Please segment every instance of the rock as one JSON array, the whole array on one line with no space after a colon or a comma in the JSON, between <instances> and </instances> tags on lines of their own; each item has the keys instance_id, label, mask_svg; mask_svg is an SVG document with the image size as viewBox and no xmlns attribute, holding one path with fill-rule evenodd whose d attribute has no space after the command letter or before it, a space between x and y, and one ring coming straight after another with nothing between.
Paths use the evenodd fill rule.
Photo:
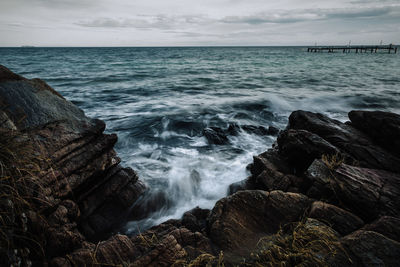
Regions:
<instances>
[{"instance_id":1,"label":"rock","mask_svg":"<svg viewBox=\"0 0 400 267\"><path fill-rule=\"evenodd\" d=\"M400 136L400 115L392 113L379 111L362 111L358 110L356 111L352 111L348 114L351 121L351 125L355 127L369 136L378 144L390 151L394 154L399 157L400 155L400 141L398 137Z\"/></svg>"},{"instance_id":2,"label":"rock","mask_svg":"<svg viewBox=\"0 0 400 267\"><path fill-rule=\"evenodd\" d=\"M100 265L104 266L115 265L131 262L139 253L130 239L127 236L118 234L105 241L100 242L96 245L92 244L87 244L82 248L75 251L66 257L69 262L68 264L64 259L60 258L54 259L52 262L54 266L85 266Z\"/></svg>"},{"instance_id":3,"label":"rock","mask_svg":"<svg viewBox=\"0 0 400 267\"><path fill-rule=\"evenodd\" d=\"M306 195L312 198L317 199L324 199L332 202L336 202L335 195L333 189L331 185L334 181L332 177L331 171L322 160L315 160L310 166L305 174L307 180L309 184L309 189L307 190Z\"/></svg>"},{"instance_id":4,"label":"rock","mask_svg":"<svg viewBox=\"0 0 400 267\"><path fill-rule=\"evenodd\" d=\"M291 129L302 130L306 130L319 136L351 157L358 161L355 163L363 167L371 168L382 169L394 172L400 172L400 160L384 149L374 144L373 140L365 134L352 126L329 118L321 114L303 111L295 111L290 115L288 128Z\"/></svg>"},{"instance_id":5,"label":"rock","mask_svg":"<svg viewBox=\"0 0 400 267\"><path fill-rule=\"evenodd\" d=\"M167 209L172 205L167 195L166 191L158 189L150 189L144 194L131 206L130 211L130 215L127 217L131 220L138 220L143 219L147 217L151 214L163 208Z\"/></svg>"},{"instance_id":6,"label":"rock","mask_svg":"<svg viewBox=\"0 0 400 267\"><path fill-rule=\"evenodd\" d=\"M230 123L228 127L227 132L229 135L236 136L240 133L241 129L239 125L235 123Z\"/></svg>"},{"instance_id":7,"label":"rock","mask_svg":"<svg viewBox=\"0 0 400 267\"><path fill-rule=\"evenodd\" d=\"M93 240L99 239L104 234L116 228L126 221L127 218L132 214L130 208L146 190L146 186L142 182L138 180L137 174L130 168L115 167L117 168L110 173L111 179L106 179L105 183L89 191L80 198L82 198L81 205L83 213L81 227L89 238Z\"/></svg>"},{"instance_id":8,"label":"rock","mask_svg":"<svg viewBox=\"0 0 400 267\"><path fill-rule=\"evenodd\" d=\"M260 174L265 170L269 169L273 170L278 171L284 174L294 174L293 169L285 160L279 153L276 149L269 149L269 150L257 156L253 156L253 163L250 168L251 173L253 177L257 177Z\"/></svg>"},{"instance_id":9,"label":"rock","mask_svg":"<svg viewBox=\"0 0 400 267\"><path fill-rule=\"evenodd\" d=\"M362 227L364 223L360 218L353 214L338 207L319 201L317 201L312 204L310 212L309 211L308 217L313 218L325 223L342 235L346 235Z\"/></svg>"},{"instance_id":10,"label":"rock","mask_svg":"<svg viewBox=\"0 0 400 267\"><path fill-rule=\"evenodd\" d=\"M46 245L46 254L53 257L56 256L62 256L68 253L73 251L73 250L81 248L82 243L85 239L83 235L79 232L75 224L66 224L68 225L56 226L52 226L45 229L46 233L46 238L47 242Z\"/></svg>"},{"instance_id":11,"label":"rock","mask_svg":"<svg viewBox=\"0 0 400 267\"><path fill-rule=\"evenodd\" d=\"M262 126L246 125L242 125L241 128L245 131L252 134L259 135L259 136L270 135L270 130Z\"/></svg>"},{"instance_id":12,"label":"rock","mask_svg":"<svg viewBox=\"0 0 400 267\"><path fill-rule=\"evenodd\" d=\"M3 104L7 107L5 111L7 114L18 127L19 130L24 130L57 121L67 121L71 129L80 130L83 126L94 125L94 120L88 118L84 115L83 111L70 102L65 100L62 96L45 83L37 79L29 80L23 78L15 74L11 73L6 69L3 66L0 71L0 94Z\"/></svg>"},{"instance_id":13,"label":"rock","mask_svg":"<svg viewBox=\"0 0 400 267\"><path fill-rule=\"evenodd\" d=\"M337 169L332 170L319 160L315 160L307 172L307 176L313 186L320 193L316 195L308 194L312 197L323 197L327 199L335 199L333 201L350 210L364 220L369 222L375 219L379 216L387 215L394 216L400 216L400 175L382 170L371 169L356 167L344 164L340 165Z\"/></svg>"},{"instance_id":14,"label":"rock","mask_svg":"<svg viewBox=\"0 0 400 267\"><path fill-rule=\"evenodd\" d=\"M105 124L101 120L93 119L86 117L83 111L65 99L55 90L39 79L28 80L0 66L0 96L2 108L0 118L6 130L22 131L20 138L27 142L26 146L31 146L39 168L36 181L25 185L29 191L32 208L39 213L28 212L29 223L32 231L44 239L44 248L47 258L59 256L55 262L62 263L62 256L74 250L80 250L87 239L97 239L110 232L114 226L123 223L131 207L145 191L145 185L140 181L133 170L119 166L120 161L113 148L117 140L117 136L113 134L104 134Z\"/></svg>"},{"instance_id":15,"label":"rock","mask_svg":"<svg viewBox=\"0 0 400 267\"><path fill-rule=\"evenodd\" d=\"M134 266L170 266L178 260L187 257L186 251L182 247L177 241L175 237L171 233L163 239L152 249L144 255L132 262L133 267Z\"/></svg>"},{"instance_id":16,"label":"rock","mask_svg":"<svg viewBox=\"0 0 400 267\"><path fill-rule=\"evenodd\" d=\"M335 155L340 154L340 150L335 147L317 135L309 132L305 130L297 130L289 129L281 132L277 139L280 154L285 158L285 161L289 163L294 169L296 174L302 174L311 164L315 159L320 159L324 155Z\"/></svg>"},{"instance_id":17,"label":"rock","mask_svg":"<svg viewBox=\"0 0 400 267\"><path fill-rule=\"evenodd\" d=\"M60 257L56 257L51 260L50 265L52 267L71 267L73 266L71 262L66 258Z\"/></svg>"},{"instance_id":18,"label":"rock","mask_svg":"<svg viewBox=\"0 0 400 267\"><path fill-rule=\"evenodd\" d=\"M227 130L227 134L235 136L238 135L241 130L242 130L248 133L262 136L267 135L276 135L279 133L279 129L275 128L277 127L270 126L266 128L262 126L248 125L243 125L239 126L238 124L234 123L230 124Z\"/></svg>"},{"instance_id":19,"label":"rock","mask_svg":"<svg viewBox=\"0 0 400 267\"><path fill-rule=\"evenodd\" d=\"M400 219L395 217L387 216L382 216L377 220L363 227L363 230L369 231L373 231L381 234L385 236L398 242L400 242Z\"/></svg>"},{"instance_id":20,"label":"rock","mask_svg":"<svg viewBox=\"0 0 400 267\"><path fill-rule=\"evenodd\" d=\"M280 190L285 191L290 187L291 183L290 175L285 175L282 173L278 171L271 169L267 169L262 172L262 173L258 175L255 179L256 188L259 189L268 191L275 190Z\"/></svg>"},{"instance_id":21,"label":"rock","mask_svg":"<svg viewBox=\"0 0 400 267\"><path fill-rule=\"evenodd\" d=\"M5 67L1 65L0 66L0 83L4 82L15 81L26 80L26 79L19 75L12 72L12 71Z\"/></svg>"},{"instance_id":22,"label":"rock","mask_svg":"<svg viewBox=\"0 0 400 267\"><path fill-rule=\"evenodd\" d=\"M220 128L216 127L210 127L203 130L203 134L206 138L210 144L223 145L229 143L229 140L224 130Z\"/></svg>"},{"instance_id":23,"label":"rock","mask_svg":"<svg viewBox=\"0 0 400 267\"><path fill-rule=\"evenodd\" d=\"M209 254L213 253L211 241L201 233L196 231L191 231L183 227L175 230L170 233L173 235L177 241L184 249L189 259L194 259L200 255L205 253Z\"/></svg>"},{"instance_id":24,"label":"rock","mask_svg":"<svg viewBox=\"0 0 400 267\"><path fill-rule=\"evenodd\" d=\"M268 192L255 190L256 191L241 191L218 201L208 218L209 235L212 241L221 249L228 253L239 255L244 255L254 248L260 238L267 234L274 234L279 230L280 226L292 222L297 221L310 204L310 200L306 197L300 194L290 193L286 193L279 191Z\"/></svg>"},{"instance_id":25,"label":"rock","mask_svg":"<svg viewBox=\"0 0 400 267\"><path fill-rule=\"evenodd\" d=\"M370 231L359 230L347 236L342 239L342 243L350 254L349 256L353 259L353 264L357 266L398 266L398 257L400 254L400 243L384 236L376 232Z\"/></svg>"},{"instance_id":26,"label":"rock","mask_svg":"<svg viewBox=\"0 0 400 267\"><path fill-rule=\"evenodd\" d=\"M228 195L231 195L239 191L248 190L253 190L260 189L262 188L257 188L256 184L254 183L253 179L249 178L246 178L246 179L239 181L235 183L230 184L228 190Z\"/></svg>"},{"instance_id":27,"label":"rock","mask_svg":"<svg viewBox=\"0 0 400 267\"><path fill-rule=\"evenodd\" d=\"M255 189L271 191L273 190L277 190L301 192L305 186L305 181L303 178L292 175L293 169L275 149L271 149L257 156L253 157L254 162L250 165L250 169L252 176L242 184L242 188L238 189Z\"/></svg>"},{"instance_id":28,"label":"rock","mask_svg":"<svg viewBox=\"0 0 400 267\"><path fill-rule=\"evenodd\" d=\"M274 136L278 135L280 130L277 128L273 126L269 126L268 129L268 134L270 135L274 135Z\"/></svg>"},{"instance_id":29,"label":"rock","mask_svg":"<svg viewBox=\"0 0 400 267\"><path fill-rule=\"evenodd\" d=\"M193 232L203 232L206 228L206 220L211 210L207 209L202 209L198 207L184 213L182 219L182 225L186 227L188 229Z\"/></svg>"}]
</instances>

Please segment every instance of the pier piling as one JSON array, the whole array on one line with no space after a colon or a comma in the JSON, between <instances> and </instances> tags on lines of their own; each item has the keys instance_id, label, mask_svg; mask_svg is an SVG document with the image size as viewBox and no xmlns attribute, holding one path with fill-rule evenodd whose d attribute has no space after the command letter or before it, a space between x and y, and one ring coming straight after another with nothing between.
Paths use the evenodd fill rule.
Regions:
<instances>
[{"instance_id":1,"label":"pier piling","mask_svg":"<svg viewBox=\"0 0 400 267\"><path fill-rule=\"evenodd\" d=\"M390 55L393 51L393 54L396 54L398 50L398 46L396 46L392 44L388 45L384 45L362 46L321 46L309 47L307 48L307 52L324 52L333 53L337 51L342 51L342 53L349 53L353 51L356 53L376 53L379 51L386 52Z\"/></svg>"}]
</instances>

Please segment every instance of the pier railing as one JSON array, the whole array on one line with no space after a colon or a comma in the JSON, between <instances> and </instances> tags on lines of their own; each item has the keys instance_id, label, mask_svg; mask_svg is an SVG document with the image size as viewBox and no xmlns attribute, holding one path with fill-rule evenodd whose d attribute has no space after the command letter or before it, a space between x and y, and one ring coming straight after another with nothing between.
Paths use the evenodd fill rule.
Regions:
<instances>
[{"instance_id":1,"label":"pier railing","mask_svg":"<svg viewBox=\"0 0 400 267\"><path fill-rule=\"evenodd\" d=\"M398 48L399 47L392 44L388 45L376 45L354 46L321 46L309 47L307 48L307 52L326 52L330 53L337 52L347 53L351 52L360 53L373 53L382 52L390 54L391 53L397 53Z\"/></svg>"}]
</instances>

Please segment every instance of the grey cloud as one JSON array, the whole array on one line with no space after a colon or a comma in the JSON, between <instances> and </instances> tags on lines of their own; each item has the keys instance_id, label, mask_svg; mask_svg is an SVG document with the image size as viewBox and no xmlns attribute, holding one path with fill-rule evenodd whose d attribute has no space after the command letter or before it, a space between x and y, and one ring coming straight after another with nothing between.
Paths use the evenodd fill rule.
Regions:
<instances>
[{"instance_id":1,"label":"grey cloud","mask_svg":"<svg viewBox=\"0 0 400 267\"><path fill-rule=\"evenodd\" d=\"M25 25L23 23L15 22L9 22L11 23L6 23L7 26L16 27L21 27Z\"/></svg>"},{"instance_id":2,"label":"grey cloud","mask_svg":"<svg viewBox=\"0 0 400 267\"><path fill-rule=\"evenodd\" d=\"M305 21L337 19L355 19L389 17L396 17L400 18L400 6L384 6L386 7L355 8L317 9L291 10L289 11L276 11L268 13L262 13L250 16L228 16L219 21L223 23L236 23L256 25L256 24L277 23L293 23Z\"/></svg>"},{"instance_id":3,"label":"grey cloud","mask_svg":"<svg viewBox=\"0 0 400 267\"><path fill-rule=\"evenodd\" d=\"M182 28L188 25L196 25L205 23L206 19L202 16L179 16L157 15L156 16L150 15L138 15L133 18L97 18L92 20L80 21L74 24L84 27L112 28L125 28L148 29L162 29L164 30L176 28Z\"/></svg>"},{"instance_id":4,"label":"grey cloud","mask_svg":"<svg viewBox=\"0 0 400 267\"><path fill-rule=\"evenodd\" d=\"M167 29L171 27L169 26L175 22L167 17L161 16L156 16L158 17L148 18L149 19L141 18L118 19L110 18L98 18L93 20L81 21L74 24L85 27L113 28L125 28L148 29Z\"/></svg>"},{"instance_id":5,"label":"grey cloud","mask_svg":"<svg viewBox=\"0 0 400 267\"><path fill-rule=\"evenodd\" d=\"M370 3L376 4L377 2L377 0L353 0L348 3L355 4L372 4ZM379 0L378 2L382 4L397 4L398 2L398 0Z\"/></svg>"},{"instance_id":6,"label":"grey cloud","mask_svg":"<svg viewBox=\"0 0 400 267\"><path fill-rule=\"evenodd\" d=\"M326 18L364 18L379 17L389 15L393 12L399 11L399 7L395 7L389 6L388 7L370 8L363 9L357 10L358 9L352 10L346 10L348 9L340 10L336 10L334 9L330 11L328 10L325 15Z\"/></svg>"}]
</instances>

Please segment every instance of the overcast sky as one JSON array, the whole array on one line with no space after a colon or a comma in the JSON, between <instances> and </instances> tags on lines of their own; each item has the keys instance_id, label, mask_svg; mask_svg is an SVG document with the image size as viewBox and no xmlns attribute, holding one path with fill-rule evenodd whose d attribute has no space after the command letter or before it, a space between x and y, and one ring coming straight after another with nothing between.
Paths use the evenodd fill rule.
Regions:
<instances>
[{"instance_id":1,"label":"overcast sky","mask_svg":"<svg viewBox=\"0 0 400 267\"><path fill-rule=\"evenodd\" d=\"M382 0L378 1L366 0L277 0L273 1L263 0L0 0L0 46L19 46L24 45L47 46L191 46L214 45L310 45L316 42L321 45L346 44L351 40L353 44L379 44L381 39L385 43L400 44L400 0Z\"/></svg>"}]
</instances>

